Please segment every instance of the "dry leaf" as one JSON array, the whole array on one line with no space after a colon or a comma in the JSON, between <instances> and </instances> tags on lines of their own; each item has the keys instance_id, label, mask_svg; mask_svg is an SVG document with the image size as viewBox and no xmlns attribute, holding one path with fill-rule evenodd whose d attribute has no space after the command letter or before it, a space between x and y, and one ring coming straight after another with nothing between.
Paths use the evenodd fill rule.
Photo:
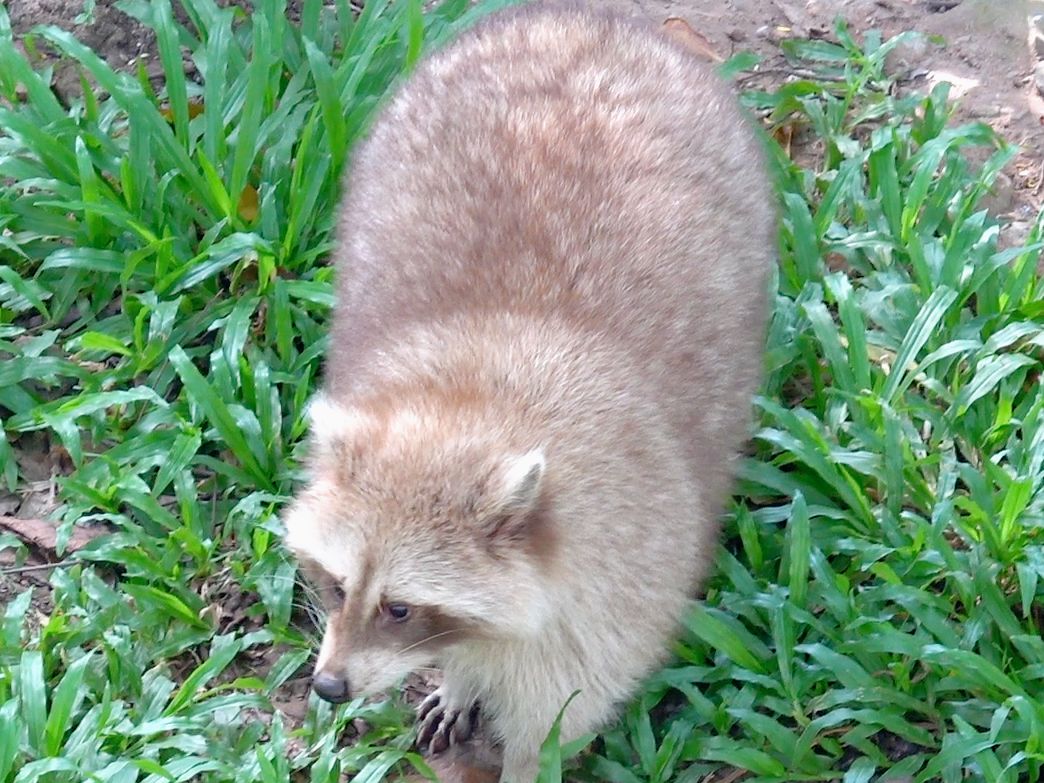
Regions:
<instances>
[{"instance_id":1,"label":"dry leaf","mask_svg":"<svg viewBox=\"0 0 1044 783\"><path fill-rule=\"evenodd\" d=\"M251 223L257 218L259 210L259 197L257 189L248 184L244 188L240 196L237 207L237 211L240 218L246 222Z\"/></svg>"},{"instance_id":2,"label":"dry leaf","mask_svg":"<svg viewBox=\"0 0 1044 783\"><path fill-rule=\"evenodd\" d=\"M56 537L57 529L54 523L39 519L0 516L0 529L7 530L31 546L54 553L57 545ZM64 553L69 554L81 549L96 538L111 532L105 527L100 525L89 527L74 526Z\"/></svg>"},{"instance_id":3,"label":"dry leaf","mask_svg":"<svg viewBox=\"0 0 1044 783\"><path fill-rule=\"evenodd\" d=\"M788 158L791 157L792 142L794 134L794 123L787 123L776 128L772 133L773 137L784 151Z\"/></svg>"},{"instance_id":4,"label":"dry leaf","mask_svg":"<svg viewBox=\"0 0 1044 783\"><path fill-rule=\"evenodd\" d=\"M204 103L201 99L195 98L189 100L187 105L188 119L191 120L201 115L204 110ZM168 103L159 110L161 114L167 122L173 122L173 112Z\"/></svg>"},{"instance_id":5,"label":"dry leaf","mask_svg":"<svg viewBox=\"0 0 1044 783\"><path fill-rule=\"evenodd\" d=\"M679 17L670 17L663 22L663 30L677 42L702 59L714 62L723 62L724 58L717 53L707 38L693 28L683 19Z\"/></svg>"}]
</instances>

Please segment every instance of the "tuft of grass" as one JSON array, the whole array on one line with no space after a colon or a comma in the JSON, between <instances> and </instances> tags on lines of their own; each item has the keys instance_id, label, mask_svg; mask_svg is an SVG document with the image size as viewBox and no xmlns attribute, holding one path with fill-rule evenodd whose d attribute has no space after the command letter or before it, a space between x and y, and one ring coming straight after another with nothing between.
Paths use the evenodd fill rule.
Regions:
<instances>
[{"instance_id":1,"label":"tuft of grass","mask_svg":"<svg viewBox=\"0 0 1044 783\"><path fill-rule=\"evenodd\" d=\"M305 0L298 25L288 23L281 0L258 0L252 15L205 0L181 0L191 24L177 25L168 0L126 0L124 8L155 29L165 78L158 93L143 73L116 73L64 31L43 27L33 35L81 65L86 93L66 108L14 47L8 18L0 6L0 481L14 492L30 487L20 462L41 432L68 455L73 469L58 479L60 549L76 524L110 526L40 587L12 596L0 619L0 783L47 781L379 781L425 765L410 749L410 715L396 703L332 707L312 699L299 725L275 708L311 655L307 612L278 539L276 513L294 484L302 408L320 367L332 294L327 264L341 166L382 99L421 53L504 1L451 0L425 13L419 0L374 1L357 15L346 1ZM744 99L772 125L795 124L814 136L817 153L791 158L769 140L781 209L780 261L752 454L744 465L713 582L688 619L674 659L583 755L580 741L559 749L554 727L544 748L544 778L634 783L726 779L756 781L1036 781L1044 771L1044 403L1039 380L1044 334L1044 286L1037 274L1044 218L1013 248L981 201L1013 150L984 125L952 126L946 86L927 96L897 96L882 65L896 43L870 32L859 42L839 25L836 42L787 42L784 50L816 75ZM186 79L182 56L192 57L201 80ZM26 555L16 538L3 536L0 549ZM751 62L739 57L724 66L733 73Z\"/></svg>"}]
</instances>

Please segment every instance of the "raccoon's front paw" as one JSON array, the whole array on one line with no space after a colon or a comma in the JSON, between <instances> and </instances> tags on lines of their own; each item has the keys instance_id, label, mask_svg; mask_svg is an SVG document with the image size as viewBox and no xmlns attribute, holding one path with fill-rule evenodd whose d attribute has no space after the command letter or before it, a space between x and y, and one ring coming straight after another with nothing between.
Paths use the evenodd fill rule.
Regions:
<instances>
[{"instance_id":1,"label":"raccoon's front paw","mask_svg":"<svg viewBox=\"0 0 1044 783\"><path fill-rule=\"evenodd\" d=\"M438 755L453 745L466 741L472 734L477 724L479 715L479 702L469 704L460 702L455 699L442 688L438 688L421 703L417 710L418 726L417 746L420 751Z\"/></svg>"}]
</instances>

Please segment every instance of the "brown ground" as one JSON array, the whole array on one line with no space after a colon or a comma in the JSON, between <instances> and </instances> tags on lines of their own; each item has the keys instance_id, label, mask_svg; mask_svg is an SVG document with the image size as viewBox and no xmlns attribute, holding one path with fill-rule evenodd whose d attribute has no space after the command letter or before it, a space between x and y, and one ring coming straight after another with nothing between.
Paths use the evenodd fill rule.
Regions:
<instances>
[{"instance_id":1,"label":"brown ground","mask_svg":"<svg viewBox=\"0 0 1044 783\"><path fill-rule=\"evenodd\" d=\"M887 37L911 29L931 38L896 52L890 64L905 89L926 91L938 81L950 81L959 103L959 119L986 121L1024 149L1000 182L990 207L1010 225L1010 233L1016 238L1028 229L1041 207L1044 175L1044 0L588 0L592 5L611 7L660 22L675 16L685 21L712 53L724 57L745 49L761 53L763 80L778 84L791 75L775 44L785 37L831 37L835 17L844 17L855 34L875 27ZM16 35L38 24L55 24L71 30L115 66L126 67L142 57L151 76L160 75L153 34L115 8L115 0L98 0L90 18L75 20L84 9L84 0L5 0ZM33 611L43 616L49 611L47 564L59 560L48 542L34 542L15 529L0 529L28 542L18 555L0 539L0 606L29 586L36 589ZM28 445L23 458L39 463L22 467L34 480L24 496L0 494L0 516L44 517L53 503L53 475L60 470L44 444ZM473 743L466 764L433 761L441 778L459 783L484 783L496 780L487 747ZM301 678L291 681L276 700L291 721L303 717L308 680ZM78 79L74 70L59 64L54 80L59 93L75 89ZM432 685L418 679L406 698L415 700Z\"/></svg>"},{"instance_id":2,"label":"brown ground","mask_svg":"<svg viewBox=\"0 0 1044 783\"><path fill-rule=\"evenodd\" d=\"M775 44L784 37L830 37L835 17L843 17L857 34L873 27L888 36L911 29L925 34L926 40L898 51L890 63L908 89L928 91L937 81L950 81L960 106L959 118L987 121L1025 150L1001 179L991 208L1013 225L1016 241L1040 210L1044 167L1044 0L585 0L593 6L609 7L661 22L672 16L683 19L723 57L747 48L764 56L761 68L768 82L785 80L788 69ZM54 24L71 30L114 65L124 68L140 59L154 78L160 73L153 34L116 8L116 0L98 0L88 19L82 16L85 0L5 0L15 33L24 33L37 24ZM59 64L54 78L60 92L76 89L79 80L75 70ZM219 0L224 4L248 5L248 0ZM290 15L300 3L289 0ZM191 72L195 67L186 59L186 69Z\"/></svg>"},{"instance_id":3,"label":"brown ground","mask_svg":"<svg viewBox=\"0 0 1044 783\"><path fill-rule=\"evenodd\" d=\"M768 82L780 83L789 77L788 67L776 44L784 37L832 37L835 18L843 17L857 36L868 29L879 29L885 38L910 30L924 34L921 42L898 48L888 63L904 90L926 92L940 81L952 82L951 97L958 101L958 121L985 121L1024 150L1001 179L990 205L992 212L1015 224L1015 236L1025 231L1041 209L1044 166L1044 0L593 0L593 4L614 7L658 21L679 16L700 34L725 58L738 51L753 50L764 57L760 69Z\"/></svg>"}]
</instances>

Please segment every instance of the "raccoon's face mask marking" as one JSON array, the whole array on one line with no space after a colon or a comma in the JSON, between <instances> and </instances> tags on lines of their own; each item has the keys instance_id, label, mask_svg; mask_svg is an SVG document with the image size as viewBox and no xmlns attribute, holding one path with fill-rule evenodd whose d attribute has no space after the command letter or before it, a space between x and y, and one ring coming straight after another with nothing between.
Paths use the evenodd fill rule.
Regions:
<instances>
[{"instance_id":1,"label":"raccoon's face mask marking","mask_svg":"<svg viewBox=\"0 0 1044 783\"><path fill-rule=\"evenodd\" d=\"M308 557L300 556L301 569L322 599L328 618L315 670L314 687L318 694L329 701L340 702L358 695L366 695L389 688L411 671L429 665L436 654L447 646L469 638L482 631L477 624L466 619L454 617L433 606L420 606L382 598L373 604L373 589L362 583L346 589L340 580Z\"/></svg>"},{"instance_id":2,"label":"raccoon's face mask marking","mask_svg":"<svg viewBox=\"0 0 1044 783\"><path fill-rule=\"evenodd\" d=\"M315 586L329 617L316 670L346 677L353 692L371 692L386 688L411 670L432 664L444 648L480 636L528 634L538 629L548 615L551 598L541 574L541 558L549 549L544 501L546 462L542 450L512 450L484 431L469 435L458 430L460 417L428 414L413 408L376 413L343 409L321 398L312 405L313 432L312 481L286 514L287 542Z\"/></svg>"}]
</instances>

